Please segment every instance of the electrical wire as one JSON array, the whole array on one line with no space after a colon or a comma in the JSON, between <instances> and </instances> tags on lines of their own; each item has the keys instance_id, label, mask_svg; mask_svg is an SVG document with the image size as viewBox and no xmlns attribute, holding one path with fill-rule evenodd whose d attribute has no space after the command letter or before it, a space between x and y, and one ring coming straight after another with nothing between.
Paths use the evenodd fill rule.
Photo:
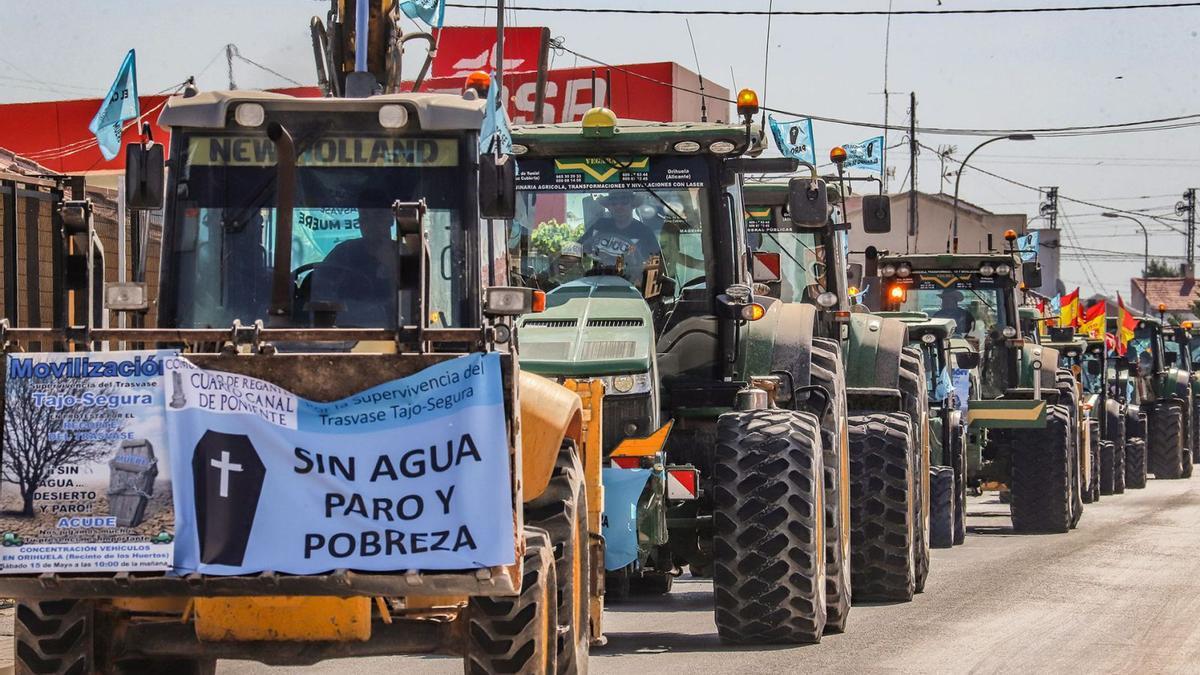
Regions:
<instances>
[{"instance_id":1,"label":"electrical wire","mask_svg":"<svg viewBox=\"0 0 1200 675\"><path fill-rule=\"evenodd\" d=\"M879 16L890 14L902 16L983 15L1006 14L1032 14L1117 11L1154 9L1175 9L1200 7L1200 2L1175 2L1173 3L1119 4L1084 6L1072 6L1005 8L902 10L895 11L881 10L716 10L556 7L522 5L509 7L515 11L524 11L550 13L703 16ZM466 9L488 9L487 5L448 2L445 6Z\"/></svg>"},{"instance_id":2,"label":"electrical wire","mask_svg":"<svg viewBox=\"0 0 1200 675\"><path fill-rule=\"evenodd\" d=\"M300 87L306 86L306 85L266 66L256 62L242 55L235 45L233 56L246 63L274 75L279 78Z\"/></svg>"},{"instance_id":3,"label":"electrical wire","mask_svg":"<svg viewBox=\"0 0 1200 675\"><path fill-rule=\"evenodd\" d=\"M999 136L1017 134L1035 134L1047 137L1072 137L1173 130L1200 126L1200 112L1179 116L1115 123L1058 127L1042 127L1023 129L997 129L930 127L916 127L918 133L930 135L982 136ZM908 127L844 119L763 106L760 111L836 124L880 130L908 132ZM647 82L699 96L701 92L691 88L663 81L586 55L571 49L561 42L556 47L581 59ZM736 104L736 100L710 95L704 92L705 97L730 104Z\"/></svg>"}]
</instances>

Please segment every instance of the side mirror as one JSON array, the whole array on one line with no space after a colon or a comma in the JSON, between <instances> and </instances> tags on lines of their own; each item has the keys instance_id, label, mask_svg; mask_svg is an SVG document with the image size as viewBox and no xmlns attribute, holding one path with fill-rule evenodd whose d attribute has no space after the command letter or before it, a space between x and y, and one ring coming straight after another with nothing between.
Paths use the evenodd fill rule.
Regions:
<instances>
[{"instance_id":1,"label":"side mirror","mask_svg":"<svg viewBox=\"0 0 1200 675\"><path fill-rule=\"evenodd\" d=\"M1022 263L1021 271L1022 279L1028 288L1033 289L1042 286L1041 267L1037 261L1027 261Z\"/></svg>"},{"instance_id":2,"label":"side mirror","mask_svg":"<svg viewBox=\"0 0 1200 675\"><path fill-rule=\"evenodd\" d=\"M482 218L511 220L516 217L516 187L515 160L510 156L504 155L497 157L492 154L482 154L479 159L479 180L478 193L480 214Z\"/></svg>"},{"instance_id":3,"label":"side mirror","mask_svg":"<svg viewBox=\"0 0 1200 675\"><path fill-rule=\"evenodd\" d=\"M163 145L155 143L144 145L140 143L130 143L126 147L125 194L126 207L135 210L159 210L163 206L165 190L165 162Z\"/></svg>"},{"instance_id":4,"label":"side mirror","mask_svg":"<svg viewBox=\"0 0 1200 675\"><path fill-rule=\"evenodd\" d=\"M890 199L889 195L865 195L862 200L863 231L870 234L881 234L890 232L891 228L890 213L891 215Z\"/></svg>"},{"instance_id":5,"label":"side mirror","mask_svg":"<svg viewBox=\"0 0 1200 675\"><path fill-rule=\"evenodd\" d=\"M955 361L957 368L967 370L978 368L980 364L981 358L979 353L974 351L959 351L954 353Z\"/></svg>"},{"instance_id":6,"label":"side mirror","mask_svg":"<svg viewBox=\"0 0 1200 675\"><path fill-rule=\"evenodd\" d=\"M789 182L788 211L792 223L797 226L816 227L824 227L828 220L828 200L826 192L825 183L822 179L802 178L792 178Z\"/></svg>"},{"instance_id":7,"label":"side mirror","mask_svg":"<svg viewBox=\"0 0 1200 675\"><path fill-rule=\"evenodd\" d=\"M860 290L864 288L864 267L862 263L848 263L847 268L847 279L848 285Z\"/></svg>"}]
</instances>

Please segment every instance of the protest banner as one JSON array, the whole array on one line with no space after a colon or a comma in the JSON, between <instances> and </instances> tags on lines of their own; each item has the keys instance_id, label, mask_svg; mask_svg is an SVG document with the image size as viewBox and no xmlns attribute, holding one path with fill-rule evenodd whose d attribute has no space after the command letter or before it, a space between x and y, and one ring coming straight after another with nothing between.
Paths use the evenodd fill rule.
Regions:
<instances>
[{"instance_id":1,"label":"protest banner","mask_svg":"<svg viewBox=\"0 0 1200 675\"><path fill-rule=\"evenodd\" d=\"M174 359L174 351L8 354L5 363L5 396L0 495L0 573L163 571L171 569L175 526L164 427L163 375L165 362Z\"/></svg>"},{"instance_id":2,"label":"protest banner","mask_svg":"<svg viewBox=\"0 0 1200 675\"><path fill-rule=\"evenodd\" d=\"M168 374L167 434L171 454L177 519L176 571L242 575L268 570L296 574L313 574L343 568L373 571L467 569L509 564L515 561L513 505L499 355L493 353L462 356L332 403L305 400L271 383L241 375L197 368L180 359Z\"/></svg>"}]
</instances>

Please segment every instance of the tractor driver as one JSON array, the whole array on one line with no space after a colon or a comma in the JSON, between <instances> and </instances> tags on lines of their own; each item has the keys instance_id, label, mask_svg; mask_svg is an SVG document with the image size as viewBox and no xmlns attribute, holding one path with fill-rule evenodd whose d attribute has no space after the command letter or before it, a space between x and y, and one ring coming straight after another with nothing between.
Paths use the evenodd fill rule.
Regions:
<instances>
[{"instance_id":1,"label":"tractor driver","mask_svg":"<svg viewBox=\"0 0 1200 675\"><path fill-rule=\"evenodd\" d=\"M937 318L947 318L955 321L958 335L969 335L974 329L975 320L971 313L959 305L963 298L963 294L955 289L946 289L941 292L940 297L941 307L932 315Z\"/></svg>"},{"instance_id":2,"label":"tractor driver","mask_svg":"<svg viewBox=\"0 0 1200 675\"><path fill-rule=\"evenodd\" d=\"M631 190L614 190L604 198L603 204L607 209L607 215L601 217L590 225L579 241L585 254L602 261L611 261L614 266L617 260L624 261L622 277L641 286L645 262L653 256L661 256L662 252L656 235L652 229L642 222L634 218L635 196Z\"/></svg>"},{"instance_id":3,"label":"tractor driver","mask_svg":"<svg viewBox=\"0 0 1200 675\"><path fill-rule=\"evenodd\" d=\"M389 321L390 310L393 306L397 281L396 246L391 232L395 222L391 208L359 208L360 237L345 240L337 244L314 270L311 301L315 305L336 306L336 323L342 326L383 326Z\"/></svg>"}]
</instances>

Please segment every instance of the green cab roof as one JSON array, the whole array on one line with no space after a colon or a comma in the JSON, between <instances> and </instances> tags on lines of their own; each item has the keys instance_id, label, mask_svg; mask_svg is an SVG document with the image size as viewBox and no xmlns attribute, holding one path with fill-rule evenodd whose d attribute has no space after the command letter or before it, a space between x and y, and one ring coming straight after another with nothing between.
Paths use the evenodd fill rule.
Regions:
<instances>
[{"instance_id":1,"label":"green cab roof","mask_svg":"<svg viewBox=\"0 0 1200 675\"><path fill-rule=\"evenodd\" d=\"M880 256L879 264L887 263L898 264L902 262L908 263L915 272L937 271L958 272L976 270L985 263L994 265L1003 263L1008 264L1015 269L1019 268L1020 262L1017 255L1001 252L959 254L947 253L919 254L885 254Z\"/></svg>"},{"instance_id":2,"label":"green cab roof","mask_svg":"<svg viewBox=\"0 0 1200 675\"><path fill-rule=\"evenodd\" d=\"M745 125L714 122L659 122L618 118L610 135L585 134L583 122L573 122L533 125L517 125L512 128L513 141L519 155L544 156L606 152L617 154L695 155L714 154L724 157L734 157L744 154L756 155L765 148L762 129L752 126L748 131ZM714 153L709 147L718 142L726 142L734 147L730 152ZM684 141L694 141L700 148L692 151L680 151L674 146Z\"/></svg>"}]
</instances>

